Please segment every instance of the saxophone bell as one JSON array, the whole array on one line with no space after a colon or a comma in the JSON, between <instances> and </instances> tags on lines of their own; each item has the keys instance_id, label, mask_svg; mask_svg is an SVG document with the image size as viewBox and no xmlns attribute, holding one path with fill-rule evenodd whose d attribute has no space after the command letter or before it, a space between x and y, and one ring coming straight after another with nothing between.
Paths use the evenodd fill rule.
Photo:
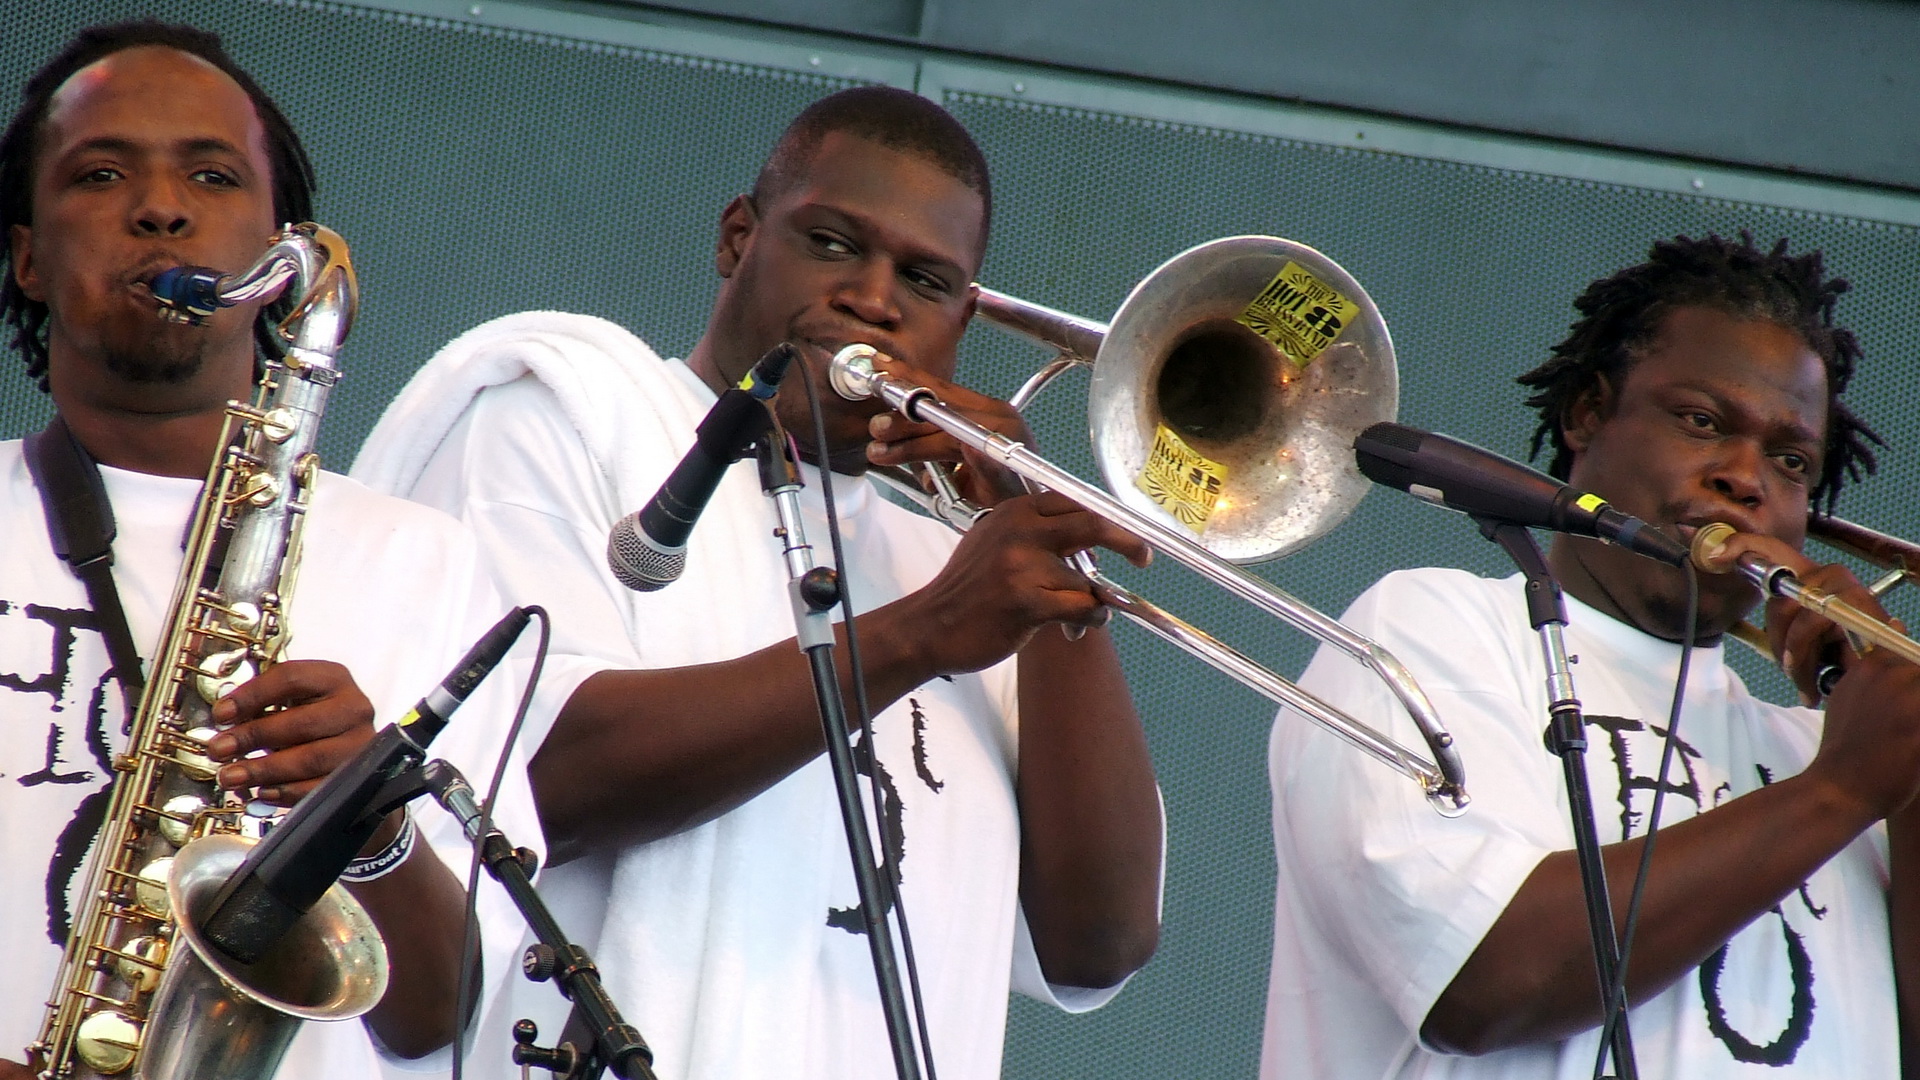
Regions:
<instances>
[{"instance_id":1,"label":"saxophone bell","mask_svg":"<svg viewBox=\"0 0 1920 1080\"><path fill-rule=\"evenodd\" d=\"M255 963L241 964L206 943L199 930L221 886L237 871L254 842L238 836L217 833L191 843L175 857L167 887L169 902L177 917L171 951L148 1015L139 1069L140 1078L270 1077L304 1020L342 1020L360 1016L379 1002L387 990L387 959L382 941L365 910L337 884Z\"/></svg>"}]
</instances>

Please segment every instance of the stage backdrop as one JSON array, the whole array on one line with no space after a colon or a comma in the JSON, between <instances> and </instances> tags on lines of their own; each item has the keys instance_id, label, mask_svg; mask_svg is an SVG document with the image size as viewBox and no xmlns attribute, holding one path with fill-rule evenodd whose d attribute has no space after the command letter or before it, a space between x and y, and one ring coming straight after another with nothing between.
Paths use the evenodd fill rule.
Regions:
<instances>
[{"instance_id":1,"label":"stage backdrop","mask_svg":"<svg viewBox=\"0 0 1920 1080\"><path fill-rule=\"evenodd\" d=\"M745 189L781 124L812 98L861 80L913 87L945 103L977 134L993 165L998 211L984 282L1065 309L1107 318L1139 278L1172 253L1221 234L1274 233L1311 244L1343 264L1369 291L1393 329L1401 369L1400 419L1520 455L1532 425L1512 376L1536 364L1571 319L1570 298L1588 281L1638 259L1655 236L1743 230L1822 248L1857 287L1840 308L1867 348L1853 401L1891 442L1879 478L1845 500L1841 511L1892 531L1920 535L1916 352L1920 352L1920 198L1718 169L955 58L845 40L562 7L439 0L379 0L380 7L267 0L71 0L11 10L0 43L0 102L10 113L25 75L80 25L143 13L218 29L303 132L321 175L318 215L352 241L366 297L321 442L328 461L343 469L386 402L436 347L474 323L519 309L556 308L611 317L675 356L695 342L711 298L714 225L727 198ZM1273 879L1264 760L1272 709L1260 698L1128 627L1118 631L1165 791L1171 841L1161 953L1112 1007L1075 1019L1016 1001L1008 1036L1009 1077L1251 1076L1257 1060ZM1336 533L1263 574L1334 614L1382 572L1435 562L1507 572L1465 520L1379 490ZM1166 566L1127 577L1145 592L1289 674L1301 670L1312 646ZM985 327L970 334L962 373L977 386L1010 393L1042 354ZM1087 475L1092 473L1075 376L1038 411L1043 448ZM0 437L15 437L45 421L46 401L15 369L0 381Z\"/></svg>"}]
</instances>

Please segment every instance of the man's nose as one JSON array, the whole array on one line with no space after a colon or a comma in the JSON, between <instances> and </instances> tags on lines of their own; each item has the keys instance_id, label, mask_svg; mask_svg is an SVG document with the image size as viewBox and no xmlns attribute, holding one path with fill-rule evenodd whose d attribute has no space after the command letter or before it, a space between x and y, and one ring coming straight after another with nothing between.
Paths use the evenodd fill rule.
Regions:
<instances>
[{"instance_id":1,"label":"man's nose","mask_svg":"<svg viewBox=\"0 0 1920 1080\"><path fill-rule=\"evenodd\" d=\"M181 182L171 177L151 177L141 184L131 214L131 228L139 235L145 236L177 238L191 232L193 216Z\"/></svg>"},{"instance_id":2,"label":"man's nose","mask_svg":"<svg viewBox=\"0 0 1920 1080\"><path fill-rule=\"evenodd\" d=\"M889 262L881 259L866 259L851 268L836 290L833 300L836 306L866 324L884 329L897 327L901 316L896 294L896 277Z\"/></svg>"},{"instance_id":3,"label":"man's nose","mask_svg":"<svg viewBox=\"0 0 1920 1080\"><path fill-rule=\"evenodd\" d=\"M1724 441L1708 478L1709 485L1718 493L1729 500L1750 508L1760 505L1765 492L1764 473L1769 463L1763 447L1752 439L1735 438Z\"/></svg>"}]
</instances>

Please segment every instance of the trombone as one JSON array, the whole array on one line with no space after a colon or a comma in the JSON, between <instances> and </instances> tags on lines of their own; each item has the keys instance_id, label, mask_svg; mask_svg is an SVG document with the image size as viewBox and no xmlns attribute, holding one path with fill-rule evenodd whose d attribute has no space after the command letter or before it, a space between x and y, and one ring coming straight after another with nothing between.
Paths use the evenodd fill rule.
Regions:
<instances>
[{"instance_id":1,"label":"trombone","mask_svg":"<svg viewBox=\"0 0 1920 1080\"><path fill-rule=\"evenodd\" d=\"M1748 559L1734 566L1711 566L1701 553L1735 531L1729 526L1717 524L1700 529L1692 544L1695 565L1710 572L1740 572L1766 595L1785 597L1839 624L1859 652L1867 642L1888 648L1907 660L1920 665L1920 644L1832 595L1800 582L1790 570ZM1841 551L1888 571L1867 588L1877 598L1907 580L1920 565L1920 545L1823 513L1808 517L1807 535ZM1771 659L1774 655L1764 630L1744 620L1730 629L1731 635ZM1823 694L1839 669L1827 667L1818 676Z\"/></svg>"},{"instance_id":2,"label":"trombone","mask_svg":"<svg viewBox=\"0 0 1920 1080\"><path fill-rule=\"evenodd\" d=\"M1338 265L1307 246L1276 238L1247 236L1211 241L1174 257L1139 283L1108 325L982 288L978 316L1051 346L1059 352L1010 399L1019 409L1071 366L1092 366L1088 419L1107 490L1077 478L1024 446L953 411L930 392L875 369L876 350L861 344L844 347L831 362L832 385L847 399L875 398L912 419L932 423L1028 481L1064 494L1239 597L1357 660L1381 678L1405 707L1432 757L1417 754L1103 575L1087 556L1076 560L1102 603L1415 781L1440 814L1457 816L1470 802L1455 742L1406 668L1385 649L1242 568L1298 550L1338 524L1368 490L1349 449L1356 432L1397 410L1397 375L1387 330L1366 292ZM944 471L928 467L922 476L878 468L871 472L962 532L984 512L961 498Z\"/></svg>"}]
</instances>

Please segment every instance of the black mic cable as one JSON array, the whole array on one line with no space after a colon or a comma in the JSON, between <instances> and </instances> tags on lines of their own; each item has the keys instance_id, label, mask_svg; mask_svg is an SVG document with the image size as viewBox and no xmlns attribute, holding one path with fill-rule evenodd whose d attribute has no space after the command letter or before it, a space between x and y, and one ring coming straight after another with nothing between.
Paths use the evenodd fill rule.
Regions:
<instances>
[{"instance_id":1,"label":"black mic cable","mask_svg":"<svg viewBox=\"0 0 1920 1080\"><path fill-rule=\"evenodd\" d=\"M830 465L831 455L819 393L811 381L802 380L812 423L830 549L839 583L840 600L857 724L868 753L878 762L878 750L872 727L872 715L856 623L856 610L850 591L851 568L846 560ZM891 875L882 875L879 882L892 898L917 1036L915 1047L922 1063L924 1080L937 1080L919 971L903 898ZM869 789L875 824L884 841L883 850L904 850L904 841L886 814L880 784L870 782ZM889 917L885 911L873 914L879 918Z\"/></svg>"},{"instance_id":2,"label":"black mic cable","mask_svg":"<svg viewBox=\"0 0 1920 1080\"><path fill-rule=\"evenodd\" d=\"M523 610L540 621L534 655L515 713L500 746L489 781L486 796L478 803L479 816L476 828L483 835L493 830L493 814L497 798L544 669L551 641L551 618L540 605L527 605ZM472 844L465 884L466 893L461 954L464 958L479 955L480 933L477 899L478 882L484 859L481 845ZM470 1019L467 1013L469 999L475 997L472 981L479 972L474 964L462 963L455 1001L457 1031L464 1032ZM451 1080L464 1080L465 1038L456 1036L452 1046ZM474 1015L484 1009L484 1002L476 999L472 1002ZM463 833L467 826L462 819Z\"/></svg>"}]
</instances>

